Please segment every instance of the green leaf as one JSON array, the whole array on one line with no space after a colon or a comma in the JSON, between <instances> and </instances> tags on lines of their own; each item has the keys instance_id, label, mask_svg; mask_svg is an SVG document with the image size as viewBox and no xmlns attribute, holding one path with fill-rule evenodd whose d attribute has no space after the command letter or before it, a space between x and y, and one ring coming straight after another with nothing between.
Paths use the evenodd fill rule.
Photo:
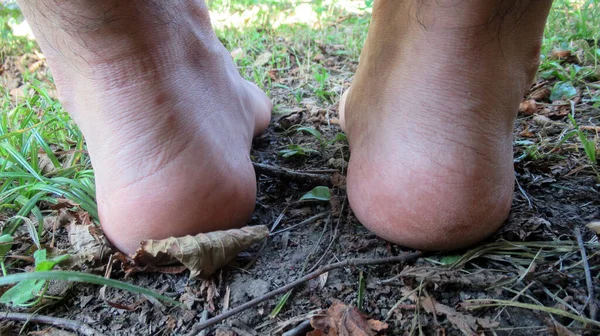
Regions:
<instances>
[{"instance_id":1,"label":"green leaf","mask_svg":"<svg viewBox=\"0 0 600 336\"><path fill-rule=\"evenodd\" d=\"M47 259L47 251L44 249L40 249L36 251L35 251L33 256L34 256L35 263L36 265L43 261L46 261Z\"/></svg>"},{"instance_id":2,"label":"green leaf","mask_svg":"<svg viewBox=\"0 0 600 336\"><path fill-rule=\"evenodd\" d=\"M448 255L450 256L445 256L441 258L440 263L444 265L451 265L458 261L461 257L461 255Z\"/></svg>"},{"instance_id":3,"label":"green leaf","mask_svg":"<svg viewBox=\"0 0 600 336\"><path fill-rule=\"evenodd\" d=\"M312 200L323 201L328 201L331 199L331 195L330 190L328 187L324 186L319 186L312 189L312 190L301 197L300 201Z\"/></svg>"},{"instance_id":4,"label":"green leaf","mask_svg":"<svg viewBox=\"0 0 600 336\"><path fill-rule=\"evenodd\" d=\"M0 303L16 306L23 306L28 304L31 300L35 299L42 289L45 283L45 280L26 280L28 281L23 281L14 286L4 293L0 299Z\"/></svg>"},{"instance_id":5,"label":"green leaf","mask_svg":"<svg viewBox=\"0 0 600 336\"><path fill-rule=\"evenodd\" d=\"M301 127L297 129L297 131L302 132L306 132L312 135L320 141L322 141L323 137L321 133L319 131L312 127Z\"/></svg>"},{"instance_id":6,"label":"green leaf","mask_svg":"<svg viewBox=\"0 0 600 336\"><path fill-rule=\"evenodd\" d=\"M550 101L551 100L552 101L565 99L569 99L577 95L577 91L576 89L571 83L567 82L559 82L554 85L554 86L551 91Z\"/></svg>"},{"instance_id":7,"label":"green leaf","mask_svg":"<svg viewBox=\"0 0 600 336\"><path fill-rule=\"evenodd\" d=\"M303 147L299 145L294 144L290 144L287 149L281 150L279 152L282 157L287 158L296 155L308 156L311 153L317 153L318 151L308 148Z\"/></svg>"},{"instance_id":8,"label":"green leaf","mask_svg":"<svg viewBox=\"0 0 600 336\"><path fill-rule=\"evenodd\" d=\"M156 293L151 290L113 279L109 279L96 275L71 271L50 271L48 272L34 272L14 274L6 276L0 277L0 286L34 280L41 280L45 281L52 280L58 280L76 282L80 282L107 286L149 296L178 306L182 306L182 304L168 297Z\"/></svg>"},{"instance_id":9,"label":"green leaf","mask_svg":"<svg viewBox=\"0 0 600 336\"><path fill-rule=\"evenodd\" d=\"M290 290L283 296L281 298L276 306L272 311L269 316L271 318L275 318L281 311L285 305L291 295L293 291L294 290Z\"/></svg>"},{"instance_id":10,"label":"green leaf","mask_svg":"<svg viewBox=\"0 0 600 336\"><path fill-rule=\"evenodd\" d=\"M68 255L62 255L50 260L44 260L38 263L36 261L36 265L35 270L37 272L47 271L51 271L54 267L60 263L69 259L70 255L66 254Z\"/></svg>"},{"instance_id":11,"label":"green leaf","mask_svg":"<svg viewBox=\"0 0 600 336\"><path fill-rule=\"evenodd\" d=\"M22 154L17 151L14 147L7 142L3 142L5 143L0 143L0 148L3 148L7 152L8 156L14 161L19 164L28 171L34 177L40 181L44 181L43 177L36 171L22 155Z\"/></svg>"},{"instance_id":12,"label":"green leaf","mask_svg":"<svg viewBox=\"0 0 600 336\"><path fill-rule=\"evenodd\" d=\"M365 278L362 270L360 270L359 275L359 282L358 293L357 304L357 308L362 311L364 300L366 284L366 280Z\"/></svg>"},{"instance_id":13,"label":"green leaf","mask_svg":"<svg viewBox=\"0 0 600 336\"><path fill-rule=\"evenodd\" d=\"M334 139L335 142L347 142L347 138L346 134L342 133L337 133Z\"/></svg>"},{"instance_id":14,"label":"green leaf","mask_svg":"<svg viewBox=\"0 0 600 336\"><path fill-rule=\"evenodd\" d=\"M0 236L0 258L3 258L10 250L12 246L13 241L13 237L12 236L8 234L3 234L5 235Z\"/></svg>"}]
</instances>

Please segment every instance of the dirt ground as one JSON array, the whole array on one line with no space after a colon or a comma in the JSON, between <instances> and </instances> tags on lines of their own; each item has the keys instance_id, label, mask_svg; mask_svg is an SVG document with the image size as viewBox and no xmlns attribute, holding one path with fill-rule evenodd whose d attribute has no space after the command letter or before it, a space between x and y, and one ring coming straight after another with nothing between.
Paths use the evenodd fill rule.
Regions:
<instances>
[{"instance_id":1,"label":"dirt ground","mask_svg":"<svg viewBox=\"0 0 600 336\"><path fill-rule=\"evenodd\" d=\"M590 316L584 265L574 231L580 229L587 247L596 303L599 299L598 265L600 261L598 239L585 225L600 218L600 186L575 136L561 144L564 131L569 129L569 102L549 102L547 92L553 85L552 79L537 81L524 101L535 100L534 110L523 108L515 123L515 169L517 178L511 215L506 224L493 237L468 250L422 257L406 266L393 264L341 268L333 270L296 288L275 318L269 316L280 300L280 295L243 312L208 330L207 335L279 335L324 312L338 300L349 306L361 305L361 312L370 319L385 321L390 325L379 335L402 335L416 333L428 335L461 335L471 328L472 334L501 335L597 335L600 329L572 318L547 312L552 309L578 316ZM313 135L289 130L295 125L309 126L321 131L326 139L333 139L340 130L336 124L337 98L350 83L356 64L337 51L341 46L323 44L319 61L339 85L331 90L331 99L322 99L308 91L299 102L283 87L274 87L269 94L279 110L267 132L255 140L251 155L253 161L306 173L315 173L331 177L332 196L330 202L298 202L299 198L317 185L311 179L293 181L259 173L258 201L250 225L266 225L276 231L291 228L240 254L235 261L209 279L189 279L187 270L179 274L139 273L126 277L117 263L113 265L111 276L158 292L184 303L187 308L180 308L119 290L83 284L53 285L62 298L38 309L36 313L80 321L106 335L187 335L201 320L203 315L214 316L293 281L320 266L352 258L381 258L399 255L410 250L381 240L360 225L347 204L344 177L350 153L346 141L338 141L322 148ZM598 124L599 110L586 101L586 92L575 99L578 125ZM294 88L300 81L292 68L270 71L271 81ZM292 143L318 150L313 155L284 158L278 152ZM37 335L60 335L46 324L27 323L22 332ZM0 334L17 334L23 326L22 322L4 321L0 323ZM83 271L103 275L107 265L105 261L97 265L84 267ZM57 244L67 244L65 227L56 230ZM518 308L497 300L527 304L529 308ZM298 226L293 226L315 216L313 220ZM358 290L362 279L364 290Z\"/></svg>"}]
</instances>

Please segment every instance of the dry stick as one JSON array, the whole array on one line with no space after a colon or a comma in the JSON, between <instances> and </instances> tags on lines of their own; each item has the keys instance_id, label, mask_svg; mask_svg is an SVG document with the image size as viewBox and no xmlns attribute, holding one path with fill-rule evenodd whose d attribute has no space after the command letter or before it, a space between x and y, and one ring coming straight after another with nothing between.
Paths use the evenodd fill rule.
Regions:
<instances>
[{"instance_id":1,"label":"dry stick","mask_svg":"<svg viewBox=\"0 0 600 336\"><path fill-rule=\"evenodd\" d=\"M0 320L11 320L40 323L48 324L63 328L72 330L86 336L102 336L105 335L97 331L86 324L78 321L54 317L50 316L30 314L22 313L18 313L0 312Z\"/></svg>"},{"instance_id":2,"label":"dry stick","mask_svg":"<svg viewBox=\"0 0 600 336\"><path fill-rule=\"evenodd\" d=\"M588 297L584 306L583 310L587 304L589 305L590 319L596 320L597 308L598 308L595 301L594 290L594 286L592 280L591 274L587 257L587 253L584 244L581 232L579 228L575 228L575 233L577 240L581 253L583 265L585 273L586 284L587 284Z\"/></svg>"},{"instance_id":3,"label":"dry stick","mask_svg":"<svg viewBox=\"0 0 600 336\"><path fill-rule=\"evenodd\" d=\"M308 331L312 328L311 325L310 320L306 320L294 328L282 334L282 336L295 336L306 335Z\"/></svg>"},{"instance_id":4,"label":"dry stick","mask_svg":"<svg viewBox=\"0 0 600 336\"><path fill-rule=\"evenodd\" d=\"M274 166L258 163L253 162L254 170L255 168L256 173L274 177L300 183L315 185L320 185L331 186L332 184L331 177L327 175L323 174L303 173L297 172L286 168Z\"/></svg>"},{"instance_id":5,"label":"dry stick","mask_svg":"<svg viewBox=\"0 0 600 336\"><path fill-rule=\"evenodd\" d=\"M318 277L322 274L339 268L386 264L393 263L405 263L416 259L422 256L423 252L418 251L399 256L384 258L377 258L363 259L357 258L331 264L322 267L317 270L302 277L288 284L270 292L260 297L243 304L233 309L208 320L196 326L189 335L195 335L200 331L239 313L245 310L253 307L280 294L282 294L308 281Z\"/></svg>"}]
</instances>

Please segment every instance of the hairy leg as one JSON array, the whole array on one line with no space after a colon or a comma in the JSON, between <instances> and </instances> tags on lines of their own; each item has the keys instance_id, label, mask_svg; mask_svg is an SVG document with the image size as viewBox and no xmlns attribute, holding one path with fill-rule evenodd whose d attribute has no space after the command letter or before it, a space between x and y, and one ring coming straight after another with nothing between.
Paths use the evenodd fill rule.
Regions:
<instances>
[{"instance_id":1,"label":"hairy leg","mask_svg":"<svg viewBox=\"0 0 600 336\"><path fill-rule=\"evenodd\" d=\"M552 0L404 0L376 0L370 29L353 84L340 103L341 122L347 131L352 152L349 168L348 187L350 205L361 222L380 236L397 243L417 248L438 250L464 247L483 239L495 231L507 217L512 199L514 179L512 152L513 124L520 100L532 81L538 66L542 35Z\"/></svg>"},{"instance_id":2,"label":"hairy leg","mask_svg":"<svg viewBox=\"0 0 600 336\"><path fill-rule=\"evenodd\" d=\"M214 34L206 5L202 0L165 2L156 0L92 0L70 1L48 0L19 0L20 4L50 65L62 103L83 131L95 171L98 207L102 226L109 239L120 249L129 253L135 251L142 239L157 239L241 226L246 222L253 210L256 190L254 173L249 155L252 137L266 127L270 118L271 103L260 89L240 77L228 53Z\"/></svg>"}]
</instances>

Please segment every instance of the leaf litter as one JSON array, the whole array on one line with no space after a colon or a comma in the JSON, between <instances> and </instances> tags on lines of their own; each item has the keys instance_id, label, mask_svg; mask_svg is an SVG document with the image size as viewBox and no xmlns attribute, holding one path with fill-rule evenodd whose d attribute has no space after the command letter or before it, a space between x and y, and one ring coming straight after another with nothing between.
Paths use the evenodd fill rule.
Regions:
<instances>
[{"instance_id":1,"label":"leaf litter","mask_svg":"<svg viewBox=\"0 0 600 336\"><path fill-rule=\"evenodd\" d=\"M198 235L175 238L173 237L161 240L147 240L141 242L141 246L132 257L140 265L162 266L180 263L187 267L190 271L190 279L198 276L207 277L211 275L234 259L238 254L256 243L261 241L269 235L269 229L264 226L252 226L224 231L216 231Z\"/></svg>"}]
</instances>

